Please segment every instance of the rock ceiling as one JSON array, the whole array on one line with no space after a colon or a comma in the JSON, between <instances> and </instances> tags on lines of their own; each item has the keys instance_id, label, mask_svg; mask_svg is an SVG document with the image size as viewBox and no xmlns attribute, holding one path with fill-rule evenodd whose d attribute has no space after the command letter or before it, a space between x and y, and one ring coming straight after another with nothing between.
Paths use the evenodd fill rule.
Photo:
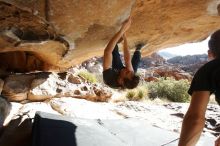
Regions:
<instances>
[{"instance_id":1,"label":"rock ceiling","mask_svg":"<svg viewBox=\"0 0 220 146\"><path fill-rule=\"evenodd\" d=\"M201 41L208 37L214 31L220 28L220 19L219 15L220 9L219 5L220 0L169 0L166 1L160 0L70 0L0 0L0 68L13 71L26 72L37 70L45 71L48 70L64 70L94 56L102 56L104 47L111 37L117 32L120 27L122 22L131 14L132 20L131 28L127 32L130 49L137 43L142 42L146 43L143 53L144 56L148 55L163 48L174 46L189 42L196 42Z\"/></svg>"}]
</instances>

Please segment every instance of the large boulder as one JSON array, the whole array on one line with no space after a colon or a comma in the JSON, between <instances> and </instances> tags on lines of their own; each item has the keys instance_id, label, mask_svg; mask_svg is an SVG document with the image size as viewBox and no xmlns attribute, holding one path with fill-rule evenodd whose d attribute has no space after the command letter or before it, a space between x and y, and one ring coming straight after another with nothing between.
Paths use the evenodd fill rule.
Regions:
<instances>
[{"instance_id":1,"label":"large boulder","mask_svg":"<svg viewBox=\"0 0 220 146\"><path fill-rule=\"evenodd\" d=\"M194 0L183 0L179 1L173 0L166 1L156 0L150 0L146 1L140 0L113 0L115 1L103 0L88 1L82 0L42 0L38 1L20 0L0 0L0 57L4 62L1 61L0 66L11 71L26 72L36 70L64 70L85 60L94 56L101 56L103 53L103 49L112 36L118 31L123 21L131 14L132 20L132 24L127 33L129 44L131 48L138 42L142 42L146 44L143 50L143 55L148 55L163 48L185 43L190 42L195 42L203 40L209 36L211 32L219 28L220 19L219 18L219 1L215 0L200 0L199 2Z\"/></svg>"},{"instance_id":2,"label":"large boulder","mask_svg":"<svg viewBox=\"0 0 220 146\"><path fill-rule=\"evenodd\" d=\"M69 96L70 97L81 98L93 101L106 101L110 98L112 94L111 93L108 89L96 84L90 83L78 76L70 73L67 73L64 75L53 73L43 73L39 75L36 75L36 78L32 81L30 89L28 95L28 100L33 101L42 101L50 98L57 97Z\"/></svg>"},{"instance_id":3,"label":"large boulder","mask_svg":"<svg viewBox=\"0 0 220 146\"><path fill-rule=\"evenodd\" d=\"M81 98L93 101L107 101L111 96L112 95L110 91L106 88L102 87L99 85L94 84L84 81L79 77L75 75L71 74L66 74L66 78L60 78L59 74L52 73L47 76L37 76L33 81L31 84L31 88L28 94L28 99L31 101L40 101L55 97L60 97L67 96L72 97Z\"/></svg>"},{"instance_id":4,"label":"large boulder","mask_svg":"<svg viewBox=\"0 0 220 146\"><path fill-rule=\"evenodd\" d=\"M112 93L107 87L103 87L102 85L88 82L83 78L77 75L70 73L64 72L66 73L58 73L42 72L40 73L24 74L16 75L12 75L6 78L4 82L5 82L3 88L2 95L6 97L9 101L15 101L19 102L27 100L28 101L43 101L51 98L58 97L68 96L71 97L81 98L93 101L99 101L103 102L108 100L111 97Z\"/></svg>"},{"instance_id":5,"label":"large boulder","mask_svg":"<svg viewBox=\"0 0 220 146\"><path fill-rule=\"evenodd\" d=\"M27 99L28 97L28 93L30 89L30 85L35 76L33 75L12 75L8 77L5 80L4 87L3 85L2 95L6 97L10 101L22 101Z\"/></svg>"}]
</instances>

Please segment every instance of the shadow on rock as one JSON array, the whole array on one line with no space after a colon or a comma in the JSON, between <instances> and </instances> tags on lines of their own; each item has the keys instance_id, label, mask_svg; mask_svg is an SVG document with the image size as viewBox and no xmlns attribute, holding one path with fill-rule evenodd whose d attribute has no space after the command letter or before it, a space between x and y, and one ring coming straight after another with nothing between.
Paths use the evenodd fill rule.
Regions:
<instances>
[{"instance_id":1,"label":"shadow on rock","mask_svg":"<svg viewBox=\"0 0 220 146\"><path fill-rule=\"evenodd\" d=\"M24 119L21 117L18 118L13 120L7 125L8 126L3 127L1 134L0 141L0 145L3 146L29 146L31 145L31 141L32 123L32 119Z\"/></svg>"}]
</instances>

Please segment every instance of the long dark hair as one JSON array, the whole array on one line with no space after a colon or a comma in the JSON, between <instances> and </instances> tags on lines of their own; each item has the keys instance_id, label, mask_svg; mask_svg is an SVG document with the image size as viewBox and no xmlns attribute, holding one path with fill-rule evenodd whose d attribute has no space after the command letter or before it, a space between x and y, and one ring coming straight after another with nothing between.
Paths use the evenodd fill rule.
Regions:
<instances>
[{"instance_id":1,"label":"long dark hair","mask_svg":"<svg viewBox=\"0 0 220 146\"><path fill-rule=\"evenodd\" d=\"M209 42L208 41L209 51L210 49L216 58L220 58L220 29L216 31L211 35Z\"/></svg>"},{"instance_id":2,"label":"long dark hair","mask_svg":"<svg viewBox=\"0 0 220 146\"><path fill-rule=\"evenodd\" d=\"M124 81L124 87L128 89L132 89L138 86L140 79L140 77L136 75L135 75L130 79L125 78Z\"/></svg>"}]
</instances>

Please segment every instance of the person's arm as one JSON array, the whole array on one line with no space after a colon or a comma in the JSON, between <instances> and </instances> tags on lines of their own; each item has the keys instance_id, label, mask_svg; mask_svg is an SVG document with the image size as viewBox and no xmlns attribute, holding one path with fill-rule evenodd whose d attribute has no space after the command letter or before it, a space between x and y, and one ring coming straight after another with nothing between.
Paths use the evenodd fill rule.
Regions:
<instances>
[{"instance_id":1,"label":"person's arm","mask_svg":"<svg viewBox=\"0 0 220 146\"><path fill-rule=\"evenodd\" d=\"M220 144L220 135L215 142L215 146L219 146Z\"/></svg>"},{"instance_id":2,"label":"person's arm","mask_svg":"<svg viewBox=\"0 0 220 146\"><path fill-rule=\"evenodd\" d=\"M190 105L186 114L183 121L181 132L179 144L178 146L195 146L195 145L199 139L204 127L205 123L205 114L207 107L208 101L209 103L210 92L208 91L194 91L192 95L192 97Z\"/></svg>"},{"instance_id":3,"label":"person's arm","mask_svg":"<svg viewBox=\"0 0 220 146\"><path fill-rule=\"evenodd\" d=\"M130 52L128 46L126 35L125 33L123 36L124 43L123 46L124 59L125 61L125 66L129 71L133 71L133 69L131 61L131 57Z\"/></svg>"},{"instance_id":4,"label":"person's arm","mask_svg":"<svg viewBox=\"0 0 220 146\"><path fill-rule=\"evenodd\" d=\"M109 42L104 51L103 64L103 70L109 69L111 67L112 63L112 52L114 49L114 48L119 40L127 29L130 27L131 22L130 18L126 20L123 24L120 30L119 29L119 33L118 31Z\"/></svg>"}]
</instances>

